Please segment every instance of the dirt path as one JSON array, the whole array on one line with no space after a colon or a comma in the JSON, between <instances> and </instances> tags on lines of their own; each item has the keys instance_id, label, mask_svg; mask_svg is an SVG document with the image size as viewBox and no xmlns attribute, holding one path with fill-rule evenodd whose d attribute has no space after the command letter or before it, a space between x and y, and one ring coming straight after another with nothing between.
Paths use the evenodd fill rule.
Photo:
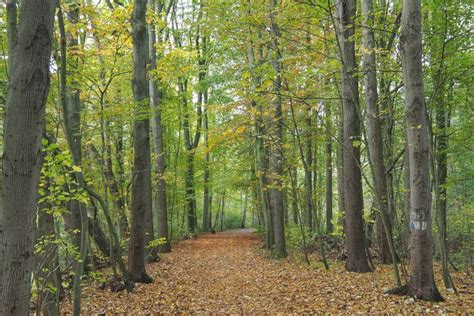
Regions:
<instances>
[{"instance_id":1,"label":"dirt path","mask_svg":"<svg viewBox=\"0 0 474 316\"><path fill-rule=\"evenodd\" d=\"M161 261L148 266L147 271L155 280L154 284L138 285L132 294L98 290L96 286L85 287L83 293L83 309L85 313L128 313L134 315L150 313L202 313L206 312L219 313L297 313L321 311L352 313L356 311L360 312L417 311L449 312L474 310L472 299L468 294L456 297L452 294L443 292L447 299L448 303L410 303L404 298L384 295L382 290L393 284L389 278L390 272L385 268L369 274L357 274L345 272L341 264L331 266L331 271L325 271L319 266L308 267L297 263L293 260L273 260L266 258L259 239L250 230L239 230L199 236L197 240L184 241L175 246L173 253L163 255ZM63 310L69 310L70 305L66 303Z\"/></svg>"}]
</instances>

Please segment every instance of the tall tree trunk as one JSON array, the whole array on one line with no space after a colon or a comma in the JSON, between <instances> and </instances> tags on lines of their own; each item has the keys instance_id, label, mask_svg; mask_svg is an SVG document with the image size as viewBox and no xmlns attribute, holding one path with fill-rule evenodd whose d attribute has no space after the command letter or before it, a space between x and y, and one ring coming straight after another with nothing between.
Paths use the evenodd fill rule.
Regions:
<instances>
[{"instance_id":1,"label":"tall tree trunk","mask_svg":"<svg viewBox=\"0 0 474 316\"><path fill-rule=\"evenodd\" d=\"M274 244L274 236L273 215L272 204L269 187L268 160L269 152L267 144L265 142L266 136L265 138L266 127L268 127L262 106L259 102L258 105L253 99L252 106L256 109L255 128L256 139L255 154L255 172L257 173L259 194L262 207L263 223L265 227L266 238L265 239L265 245L268 250L272 248ZM254 90L259 82L258 78L254 78ZM255 63L251 62L251 66Z\"/></svg>"},{"instance_id":2,"label":"tall tree trunk","mask_svg":"<svg viewBox=\"0 0 474 316\"><path fill-rule=\"evenodd\" d=\"M204 179L203 210L203 231L207 232L211 231L212 224L211 219L212 217L210 211L210 172L209 167L210 163L209 142L208 144L209 132L209 123L208 102L209 92L206 86L203 93L204 113L204 144L205 148L204 171ZM200 80L203 81L207 75L208 70L207 51L207 43L208 37L204 36L203 41L203 50L201 54L200 68Z\"/></svg>"},{"instance_id":3,"label":"tall tree trunk","mask_svg":"<svg viewBox=\"0 0 474 316\"><path fill-rule=\"evenodd\" d=\"M314 214L313 191L313 142L312 138L313 132L311 108L309 106L307 110L308 111L306 119L306 126L307 132L305 144L306 150L305 157L305 161L306 167L304 171L305 202L306 203L305 216L305 222L307 227L311 232L313 229Z\"/></svg>"},{"instance_id":4,"label":"tall tree trunk","mask_svg":"<svg viewBox=\"0 0 474 316\"><path fill-rule=\"evenodd\" d=\"M7 60L7 74L9 79L11 74L10 72L12 64L13 48L17 35L17 25L18 19L17 4L17 0L10 0L5 2L5 13L7 26L6 28L8 44L8 56L10 56ZM0 171L2 175L0 178L0 241L2 240L3 229L2 227L3 223L1 220L3 217L4 202L3 199L3 168L0 163ZM1 283L3 270L2 266L3 262L2 257L0 257L0 294L1 296L3 284ZM2 253L1 244L0 242L0 255ZM3 135L2 133L1 141L3 142Z\"/></svg>"},{"instance_id":5,"label":"tall tree trunk","mask_svg":"<svg viewBox=\"0 0 474 316\"><path fill-rule=\"evenodd\" d=\"M134 161L132 177L131 232L130 244L129 249L128 268L131 280L137 282L149 283L153 280L146 274L145 267L145 250L148 240L153 237L148 228L154 223L149 219L152 211L151 194L150 138L149 121L147 115L149 108L149 93L146 70L148 59L148 39L146 23L146 18L147 0L134 0L132 19L133 57L133 71L132 86L136 109L133 134L134 148Z\"/></svg>"},{"instance_id":6,"label":"tall tree trunk","mask_svg":"<svg viewBox=\"0 0 474 316\"><path fill-rule=\"evenodd\" d=\"M84 189L85 186L84 177L82 173L82 146L81 123L81 111L80 90L76 79L74 78L73 73L78 67L77 61L73 60L68 61L67 56L67 47L74 49L78 47L78 33L74 33L66 32L64 24L62 9L58 13L58 22L60 34L61 65L60 70L60 100L62 105L64 121L64 127L68 145L74 165L80 170L74 172L74 176L76 183L71 184L73 190ZM74 293L73 300L73 315L79 315L81 306L81 280L85 267L88 249L88 229L87 206L76 198L69 202L69 207L71 211L73 229L79 230L81 234L77 235L73 230L73 243L79 250L79 259L75 261L73 289ZM68 20L73 24L77 24L79 16L79 8L76 2L72 2L67 13ZM68 64L72 64L71 70L68 69ZM65 41L69 39L68 43Z\"/></svg>"},{"instance_id":7,"label":"tall tree trunk","mask_svg":"<svg viewBox=\"0 0 474 316\"><path fill-rule=\"evenodd\" d=\"M444 100L441 95L436 115L436 124L438 133L436 136L436 168L435 195L437 212L436 217L439 233L439 242L444 284L447 289L455 289L455 286L449 273L448 260L447 229L447 221L446 217L447 207L447 167L448 158L447 154L448 148L448 137L447 130L450 125L450 112L446 110Z\"/></svg>"},{"instance_id":8,"label":"tall tree trunk","mask_svg":"<svg viewBox=\"0 0 474 316\"><path fill-rule=\"evenodd\" d=\"M433 83L432 106L435 110L436 134L430 129L430 134L434 143L431 144L434 152L434 156L431 164L433 172L436 214L435 218L438 228L439 247L443 274L443 280L444 284L447 289L453 289L457 294L457 290L449 272L448 259L447 226L446 211L447 213L447 194L448 166L448 132L451 122L451 111L446 102L446 92L449 91L448 100L452 99L450 95L454 87L452 81L450 89L446 89L446 66L445 62L446 54L447 38L449 29L447 8L445 6L441 11L444 18L443 23L432 23L433 27L432 31L437 32L437 27L441 27L443 31L440 37L441 45L438 58L437 53L433 52L431 57L430 55L431 67L433 74L432 79Z\"/></svg>"},{"instance_id":9,"label":"tall tree trunk","mask_svg":"<svg viewBox=\"0 0 474 316\"><path fill-rule=\"evenodd\" d=\"M155 157L155 165L154 163L156 187L155 200L157 219L157 237L167 239L164 244L159 245L158 250L163 253L171 251L171 244L169 238L168 228L167 199L167 193L165 175L165 170L164 133L164 129L161 114L161 97L159 87L159 81L156 77L149 81L150 97L151 110L153 115L152 120L153 142ZM149 26L149 43L150 65L150 70L155 71L157 67L156 32L155 26L152 22ZM148 0L151 10L155 14L160 14L162 11L162 1L158 0L158 6L156 6L156 0Z\"/></svg>"},{"instance_id":10,"label":"tall tree trunk","mask_svg":"<svg viewBox=\"0 0 474 316\"><path fill-rule=\"evenodd\" d=\"M336 11L339 22L338 30L339 42L343 66L342 71L343 80L342 84L343 110L344 115L343 119L344 129L343 139L344 197L345 222L346 245L348 256L346 263L346 270L356 272L370 272L371 268L369 266L365 249L365 242L363 216L363 201L360 162L360 153L361 137L359 111L358 81L356 75L356 69L357 65L355 56L354 39L355 27L354 22L356 11L356 0L335 0Z\"/></svg>"},{"instance_id":11,"label":"tall tree trunk","mask_svg":"<svg viewBox=\"0 0 474 316\"><path fill-rule=\"evenodd\" d=\"M332 121L330 105L326 103L325 107L326 113L326 127L325 154L326 184L325 182L326 191L326 198L326 234L330 235L333 231L333 225L332 221L333 217L333 177L332 154L332 140L331 138L332 128L331 119Z\"/></svg>"},{"instance_id":12,"label":"tall tree trunk","mask_svg":"<svg viewBox=\"0 0 474 316\"><path fill-rule=\"evenodd\" d=\"M226 191L224 191L221 198L220 220L220 230L222 233L223 229L224 216L225 206L225 199Z\"/></svg>"},{"instance_id":13,"label":"tall tree trunk","mask_svg":"<svg viewBox=\"0 0 474 316\"><path fill-rule=\"evenodd\" d=\"M386 184L386 172L384 160L381 121L378 101L376 67L375 44L375 37L373 31L373 0L362 0L363 28L363 40L364 52L363 56L364 78L364 87L366 108L367 124L367 136L370 162L375 190L376 200L379 211L378 237L379 247L379 251L381 251L381 258L383 263L392 262L395 276L398 286L402 286L397 264L397 257L393 241L391 229L391 221L388 212L387 187ZM386 242L389 248L385 247ZM390 258L386 257L390 254Z\"/></svg>"},{"instance_id":14,"label":"tall tree trunk","mask_svg":"<svg viewBox=\"0 0 474 316\"><path fill-rule=\"evenodd\" d=\"M115 152L115 160L116 170L117 184L119 185L120 193L121 191L125 209L130 207L129 202L127 198L128 192L127 194L128 189L126 186L126 180L124 164L124 145L123 147L124 139L124 129L123 125L119 124L115 128L115 132L113 133ZM130 227L127 219L127 229L128 227L127 233L131 232L130 231ZM124 223L125 219L120 219L120 223ZM122 215L126 218L125 211Z\"/></svg>"},{"instance_id":15,"label":"tall tree trunk","mask_svg":"<svg viewBox=\"0 0 474 316\"><path fill-rule=\"evenodd\" d=\"M194 149L188 149L186 163L187 166L186 171L185 185L186 199L187 221L187 228L189 233L194 234L197 227L196 208L196 202L195 204L196 199L194 185L194 159L195 155L194 153Z\"/></svg>"},{"instance_id":16,"label":"tall tree trunk","mask_svg":"<svg viewBox=\"0 0 474 316\"><path fill-rule=\"evenodd\" d=\"M410 230L411 277L408 286L408 294L419 299L431 301L440 301L442 298L435 284L433 273L432 258L432 232L431 209L431 191L430 186L429 153L428 124L426 118L424 95L422 64L421 17L421 5L420 0L403 0L402 27L400 41L400 46L403 74L403 80L405 88L405 100L407 131L409 167L410 171Z\"/></svg>"},{"instance_id":17,"label":"tall tree trunk","mask_svg":"<svg viewBox=\"0 0 474 316\"><path fill-rule=\"evenodd\" d=\"M203 232L210 232L212 227L210 209L209 210L210 204L210 173L209 169L210 157L208 140L209 126L208 110L206 105L204 109L204 144L205 148L204 167L204 184L203 182L204 187L203 200Z\"/></svg>"},{"instance_id":18,"label":"tall tree trunk","mask_svg":"<svg viewBox=\"0 0 474 316\"><path fill-rule=\"evenodd\" d=\"M337 184L338 208L339 216L338 221L338 225L341 225L344 229L345 225L344 197L344 167L343 169L344 164L343 160L344 156L343 137L343 107L341 101L340 109L339 122L337 128L337 135L338 141L336 154Z\"/></svg>"},{"instance_id":19,"label":"tall tree trunk","mask_svg":"<svg viewBox=\"0 0 474 316\"><path fill-rule=\"evenodd\" d=\"M298 202L297 195L296 197L293 193L292 200L292 215L293 223L297 225L299 222L299 213ZM292 182L296 188L297 186L298 188L298 181L297 183L298 175L298 169L299 168L295 167L293 168L292 168L290 176L292 178Z\"/></svg>"},{"instance_id":20,"label":"tall tree trunk","mask_svg":"<svg viewBox=\"0 0 474 316\"><path fill-rule=\"evenodd\" d=\"M204 95L207 89L201 88L206 85L205 81L207 74L207 62L206 57L207 51L207 38L201 30L200 26L203 16L203 1L199 1L199 9L197 15L197 31L194 38L195 46L198 57L198 68L199 66L198 79L199 87L197 93L198 98L197 103L197 121L195 135L191 139L191 125L188 111L187 88L188 79L180 78L178 85L181 102L184 108L183 121L182 123L184 131L186 151L186 170L185 191L186 197L187 229L189 233L193 234L197 227L197 218L196 191L194 185L194 165L195 151L200 141L202 124L202 110L204 101ZM182 45L178 42L178 46Z\"/></svg>"},{"instance_id":21,"label":"tall tree trunk","mask_svg":"<svg viewBox=\"0 0 474 316\"><path fill-rule=\"evenodd\" d=\"M10 20L9 31L12 40L9 58L9 78L4 126L3 167L2 171L3 181L3 206L0 221L3 227L0 248L0 303L0 315L28 315L29 311L31 290L31 273L34 261L33 252L34 230L38 186L41 163L41 145L44 128L44 119L45 107L50 85L50 75L49 68L53 36L53 26L56 1L44 0L23 0L20 10L20 19L16 30L16 22Z\"/></svg>"},{"instance_id":22,"label":"tall tree trunk","mask_svg":"<svg viewBox=\"0 0 474 316\"><path fill-rule=\"evenodd\" d=\"M275 248L276 254L281 257L287 257L285 239L284 212L283 189L283 184L282 180L283 174L283 124L282 101L281 91L282 89L282 74L281 53L279 49L279 45L278 40L281 36L280 30L275 19L275 12L278 2L277 0L272 0L270 11L270 26L272 34L271 44L272 52L271 64L275 72L276 78L274 78L273 91L275 95L273 102L272 121L273 119L272 140L270 154L270 172L272 183L273 225L274 223Z\"/></svg>"},{"instance_id":23,"label":"tall tree trunk","mask_svg":"<svg viewBox=\"0 0 474 316\"><path fill-rule=\"evenodd\" d=\"M268 115L264 114L262 103L252 99L251 104L255 111L255 140L256 144L255 149L255 173L258 180L257 188L262 212L258 214L259 224L265 225L265 248L270 251L274 244L274 235L272 203L268 187L269 183L268 165L269 157L269 153L266 134L269 126L268 121ZM248 40L247 59L249 66L249 70L252 75L252 84L251 88L252 98L261 84L261 75L254 70L264 62L261 44L257 46L254 42L252 29L249 25L248 32ZM247 0L248 8L247 13L249 18L251 15L251 2ZM256 34L260 39L260 31Z\"/></svg>"},{"instance_id":24,"label":"tall tree trunk","mask_svg":"<svg viewBox=\"0 0 474 316\"><path fill-rule=\"evenodd\" d=\"M376 216L377 221L387 214L388 209L387 204L387 193L385 169L383 151L383 145L380 115L378 100L376 68L375 45L375 39L373 31L373 0L363 0L361 3L363 19L363 52L364 88L367 123L367 137L372 175L375 192L377 210L381 216ZM381 223L376 226L382 233L378 235L379 249L382 263L388 263L390 253L383 247L386 243L385 230L383 227L379 228Z\"/></svg>"},{"instance_id":25,"label":"tall tree trunk","mask_svg":"<svg viewBox=\"0 0 474 316\"><path fill-rule=\"evenodd\" d=\"M265 226L266 237L265 241L266 241L265 245L268 250L272 248L274 244L274 236L273 215L270 193L268 189L269 185L268 168L268 149L264 142L264 131L263 127L265 124L262 119L263 115L263 110L261 105L254 102L252 106L257 107L258 111L255 124L256 134L256 142L257 144L255 148L256 169L258 180L259 193L262 205L263 213L263 222Z\"/></svg>"},{"instance_id":26,"label":"tall tree trunk","mask_svg":"<svg viewBox=\"0 0 474 316\"><path fill-rule=\"evenodd\" d=\"M344 164L343 160L344 158L343 135L343 108L342 101L340 107L340 111L339 122L337 128L337 132L338 144L336 153L337 183L338 208L340 218L338 220L338 225L341 225L344 229L345 225L344 197L344 167L343 169Z\"/></svg>"}]
</instances>

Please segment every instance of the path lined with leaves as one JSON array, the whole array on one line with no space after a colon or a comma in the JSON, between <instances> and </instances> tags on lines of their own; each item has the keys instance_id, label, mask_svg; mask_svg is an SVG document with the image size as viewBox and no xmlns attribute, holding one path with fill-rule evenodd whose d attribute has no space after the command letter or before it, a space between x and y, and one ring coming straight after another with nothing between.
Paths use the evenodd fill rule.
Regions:
<instances>
[{"instance_id":1,"label":"path lined with leaves","mask_svg":"<svg viewBox=\"0 0 474 316\"><path fill-rule=\"evenodd\" d=\"M294 259L278 260L269 259L261 247L261 240L249 230L239 230L199 236L197 240L184 241L175 246L173 253L162 255L161 261L147 266L148 273L155 279L154 283L146 285L139 284L131 295L125 292L115 293L98 289L96 285L85 287L83 293L83 313L128 313L134 315L149 313L202 313L206 312L219 313L304 313L323 311L344 313L361 312L407 312L411 311L436 312L474 312L474 295L466 293L459 296L442 291L448 302L441 303L411 302L403 297L384 295L383 291L391 286L389 267L379 268L374 273L358 274L345 272L341 263L332 264L331 270L325 271L318 263L308 267ZM70 310L70 305L66 302L63 307L64 312ZM464 276L456 275L456 280L461 280ZM471 282L469 291L473 291Z\"/></svg>"}]
</instances>

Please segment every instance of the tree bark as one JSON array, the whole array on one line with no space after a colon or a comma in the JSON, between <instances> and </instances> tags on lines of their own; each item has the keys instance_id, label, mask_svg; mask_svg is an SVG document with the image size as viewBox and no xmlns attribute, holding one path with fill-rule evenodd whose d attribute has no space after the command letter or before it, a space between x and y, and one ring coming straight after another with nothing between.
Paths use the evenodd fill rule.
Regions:
<instances>
[{"instance_id":1,"label":"tree bark","mask_svg":"<svg viewBox=\"0 0 474 316\"><path fill-rule=\"evenodd\" d=\"M341 225L344 229L345 225L345 219L344 196L344 164L343 159L344 159L343 136L343 129L343 123L344 125L343 118L344 113L342 103L341 101L339 121L337 128L338 140L338 144L336 153L337 185L338 207L339 214L338 225Z\"/></svg>"},{"instance_id":2,"label":"tree bark","mask_svg":"<svg viewBox=\"0 0 474 316\"><path fill-rule=\"evenodd\" d=\"M313 217L314 213L313 192L313 144L312 138L313 133L312 126L312 119L311 108L307 107L306 127L307 129L305 145L306 148L305 159L304 181L305 193L305 201L306 205L305 214L305 222L307 227L311 232L313 229Z\"/></svg>"},{"instance_id":3,"label":"tree bark","mask_svg":"<svg viewBox=\"0 0 474 316\"><path fill-rule=\"evenodd\" d=\"M208 111L207 106L204 109L204 144L205 148L204 167L204 181L203 186L204 184L203 203L203 232L210 232L212 227L210 209L210 169L209 171L210 157L208 141L209 125Z\"/></svg>"},{"instance_id":4,"label":"tree bark","mask_svg":"<svg viewBox=\"0 0 474 316\"><path fill-rule=\"evenodd\" d=\"M433 171L436 214L435 218L438 228L438 236L444 285L448 289L452 289L457 293L455 285L450 275L448 263L449 259L447 236L447 221L446 217L447 207L447 192L448 168L449 130L451 123L451 111L445 97L447 91L449 91L447 99L451 100L451 94L455 85L451 81L451 87L447 90L446 81L446 69L447 67L445 62L447 45L447 40L449 29L447 7L441 10L444 18L443 23L433 23L432 31L438 32L437 27L442 28L443 32L439 39L441 46L439 49L439 57L437 56L436 45L433 45L430 60L433 73L432 80L434 86L431 98L432 103L432 107L435 111L436 132L430 131L432 139L432 148L434 152L431 165ZM434 18L430 17L431 21Z\"/></svg>"},{"instance_id":5,"label":"tree bark","mask_svg":"<svg viewBox=\"0 0 474 316\"><path fill-rule=\"evenodd\" d=\"M402 27L400 41L400 46L405 94L405 100L407 131L409 167L410 173L410 233L411 276L408 286L408 294L418 299L433 301L440 301L442 298L435 284L433 273L432 258L432 238L431 199L429 160L429 149L428 126L424 98L422 63L421 18L421 5L420 0L403 0Z\"/></svg>"},{"instance_id":6,"label":"tree bark","mask_svg":"<svg viewBox=\"0 0 474 316\"><path fill-rule=\"evenodd\" d=\"M298 223L299 225L299 214L298 201L297 196L293 193L292 200L292 215L293 223L297 225ZM298 175L298 169L299 168L295 167L290 171L290 176L295 187L298 187L298 181L297 183Z\"/></svg>"},{"instance_id":7,"label":"tree bark","mask_svg":"<svg viewBox=\"0 0 474 316\"><path fill-rule=\"evenodd\" d=\"M254 153L255 157L255 173L258 180L257 188L262 212L258 214L259 223L265 225L265 246L268 251L274 246L274 235L272 203L268 187L269 183L268 165L269 155L267 135L267 131L269 126L267 116L263 110L262 103L255 100L254 95L261 84L261 75L254 70L265 61L263 57L261 44L257 45L254 43L252 29L250 26L248 29L248 40L247 59L252 77L251 93L253 94L251 104L255 111L255 140L256 144ZM247 13L249 18L251 15L251 2L247 0L248 8ZM260 39L260 32L257 34Z\"/></svg>"},{"instance_id":8,"label":"tree bark","mask_svg":"<svg viewBox=\"0 0 474 316\"><path fill-rule=\"evenodd\" d=\"M344 129L343 136L344 200L346 245L348 256L346 263L346 270L356 272L370 272L371 268L369 266L365 249L363 214L363 200L360 163L360 153L361 137L359 111L359 105L358 82L356 75L356 70L357 64L355 55L354 40L355 27L354 22L356 11L356 0L335 0L336 11L339 22L338 31L339 43L343 65L342 70L342 74L343 80L342 84L343 110L344 115L343 119Z\"/></svg>"},{"instance_id":9,"label":"tree bark","mask_svg":"<svg viewBox=\"0 0 474 316\"><path fill-rule=\"evenodd\" d=\"M367 122L367 137L372 175L376 198L376 205L380 214L375 218L380 219L380 216L386 216L388 211L387 202L387 190L385 176L385 166L384 162L382 132L378 99L376 69L375 40L373 29L373 4L372 0L362 0L363 28L363 59L362 59L364 71L364 88ZM390 257L390 253L382 250L389 250L382 246L386 244L385 229L379 223L376 228L381 232L378 236L379 248L382 263L389 263ZM390 229L390 223L388 223L388 229Z\"/></svg>"},{"instance_id":10,"label":"tree bark","mask_svg":"<svg viewBox=\"0 0 474 316\"><path fill-rule=\"evenodd\" d=\"M41 163L41 145L44 128L44 119L45 107L50 85L50 73L49 68L53 37L53 26L56 1L44 0L23 0L20 10L20 18L17 30L12 35L9 78L4 126L3 179L3 208L0 220L3 228L0 247L1 269L0 315L28 315L31 291L31 274L33 262L34 221L36 212L37 194Z\"/></svg>"},{"instance_id":11,"label":"tree bark","mask_svg":"<svg viewBox=\"0 0 474 316\"><path fill-rule=\"evenodd\" d=\"M439 93L436 114L436 125L438 133L435 138L436 160L435 203L437 209L436 220L439 232L439 242L444 285L448 289L455 289L454 283L449 273L448 258L447 227L447 220L446 216L447 212L447 191L448 167L448 135L447 131L450 126L450 111L446 107L445 101L442 95L443 91Z\"/></svg>"},{"instance_id":12,"label":"tree bark","mask_svg":"<svg viewBox=\"0 0 474 316\"><path fill-rule=\"evenodd\" d=\"M266 239L265 240L266 249L271 249L274 244L274 237L273 214L271 198L269 190L268 161L268 149L264 140L265 134L263 126L265 126L263 119L263 110L261 105L253 102L253 106L258 109L255 125L256 133L256 142L257 144L255 148L256 164L256 168L260 197L262 203L263 213L263 222L265 226Z\"/></svg>"},{"instance_id":13,"label":"tree bark","mask_svg":"<svg viewBox=\"0 0 474 316\"><path fill-rule=\"evenodd\" d=\"M283 175L283 123L282 102L281 89L282 91L281 56L278 40L281 36L280 30L276 22L274 12L278 4L278 0L272 0L270 11L270 25L272 36L271 42L272 54L271 63L276 75L274 79L273 89L274 95L272 117L273 123L270 156L270 172L272 183L272 191L273 217L275 244L275 251L278 256L283 257L287 256L285 240L284 212L283 187L282 179Z\"/></svg>"},{"instance_id":14,"label":"tree bark","mask_svg":"<svg viewBox=\"0 0 474 316\"><path fill-rule=\"evenodd\" d=\"M158 250L163 253L171 251L171 244L169 238L168 228L167 199L167 188L165 176L166 168L164 146L164 128L161 116L161 101L162 97L159 88L159 81L156 77L149 81L151 110L153 115L152 122L153 138L153 142L155 157L155 165L154 163L156 187L155 200L157 219L157 237L167 239L164 244L159 245ZM149 41L150 69L154 72L157 68L156 33L155 25L152 22L149 26ZM158 6L156 6L155 0L148 0L151 10L156 14L162 13L162 5L161 0L158 0Z\"/></svg>"},{"instance_id":15,"label":"tree bark","mask_svg":"<svg viewBox=\"0 0 474 316\"><path fill-rule=\"evenodd\" d=\"M397 281L398 286L401 286L401 280L397 264L397 257L393 241L387 196L386 171L384 160L381 121L378 100L376 68L375 43L375 38L373 30L373 0L362 0L363 28L363 43L364 51L363 56L364 78L364 87L366 108L367 124L367 138L368 142L369 158L375 191L376 201L379 213L376 218L378 235L379 251L382 263L393 263L394 274Z\"/></svg>"},{"instance_id":16,"label":"tree bark","mask_svg":"<svg viewBox=\"0 0 474 316\"><path fill-rule=\"evenodd\" d=\"M187 153L186 164L186 170L185 187L186 199L187 221L187 228L189 233L194 234L197 227L196 208L196 200L194 184L194 158L195 156L194 149L188 149Z\"/></svg>"},{"instance_id":17,"label":"tree bark","mask_svg":"<svg viewBox=\"0 0 474 316\"><path fill-rule=\"evenodd\" d=\"M146 67L148 59L148 39L146 23L146 16L147 0L135 0L133 5L132 24L133 52L133 74L132 85L136 108L133 137L134 145L134 161L132 178L131 227L131 238L130 238L128 270L131 280L135 282L149 283L153 281L147 274L145 270L145 249L149 240L154 237L150 233L149 227L153 223L150 219L152 205L151 200L151 177L150 154L150 135L148 114L149 108L149 92L146 74Z\"/></svg>"},{"instance_id":18,"label":"tree bark","mask_svg":"<svg viewBox=\"0 0 474 316\"><path fill-rule=\"evenodd\" d=\"M66 33L64 22L63 13L61 8L58 13L58 22L60 34L60 49L61 53L60 76L60 99L63 111L64 123L64 128L68 145L73 161L73 165L79 169L79 171L74 171L74 177L77 182L70 185L74 191L83 190L85 186L84 177L81 170L82 160L81 110L80 92L77 81L72 75L72 71L68 70L67 49L68 46L74 49L78 44L78 34L74 33ZM85 267L88 249L88 229L87 206L77 199L72 199L69 203L69 208L71 211L73 233L72 237L73 243L79 250L79 259L75 261L73 287L74 294L73 299L73 315L79 315L81 306L81 280ZM67 13L68 19L73 24L78 23L79 11L79 7L73 1ZM73 70L78 66L75 61L70 60ZM74 230L79 230L79 234L75 233ZM66 42L68 37L69 43Z\"/></svg>"},{"instance_id":19,"label":"tree bark","mask_svg":"<svg viewBox=\"0 0 474 316\"><path fill-rule=\"evenodd\" d=\"M207 37L203 35L199 26L203 15L203 2L200 0L200 6L197 15L198 28L194 38L198 59L198 65L199 69L198 76L198 82L200 87L197 92L198 96L197 104L197 121L195 133L193 138L191 138L191 128L188 110L187 90L188 82L188 78L180 78L178 85L181 102L184 108L183 123L186 151L186 174L185 187L186 201L187 223L187 229L189 233L194 234L197 227L197 218L196 195L194 184L194 165L195 151L200 141L202 124L202 108L204 101L203 95L207 89L202 89L202 86L205 85L204 81L207 75L206 45Z\"/></svg>"},{"instance_id":20,"label":"tree bark","mask_svg":"<svg viewBox=\"0 0 474 316\"><path fill-rule=\"evenodd\" d=\"M325 183L326 191L325 189L326 194L325 198L326 202L326 234L330 235L333 231L333 225L332 221L333 217L333 176L332 153L332 141L331 136L332 128L331 119L332 121L330 105L326 104L325 109L326 107L326 127L325 154L325 160L326 178Z\"/></svg>"}]
</instances>

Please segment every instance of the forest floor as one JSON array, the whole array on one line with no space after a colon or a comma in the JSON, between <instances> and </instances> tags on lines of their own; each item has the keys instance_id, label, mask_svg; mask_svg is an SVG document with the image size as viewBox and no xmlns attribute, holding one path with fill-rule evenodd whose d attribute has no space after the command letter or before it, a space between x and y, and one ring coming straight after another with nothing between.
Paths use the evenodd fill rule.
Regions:
<instances>
[{"instance_id":1,"label":"forest floor","mask_svg":"<svg viewBox=\"0 0 474 316\"><path fill-rule=\"evenodd\" d=\"M374 273L359 274L345 272L343 262L330 262L330 270L326 271L320 264L315 262L310 266L305 265L298 254L293 254L287 259L274 260L262 248L261 239L249 230L237 230L214 234L201 235L195 240L180 241L170 254L163 254L160 261L147 266L147 273L154 278L155 282L151 284L138 284L133 293L120 292L116 293L99 289L97 284L90 284L84 288L82 304L84 314L104 314L126 313L132 315L159 313L222 313L231 314L268 313L273 314L325 312L336 313L366 313L383 312L408 313L412 312L453 313L474 313L474 281L466 273L454 273L455 281L462 293L458 296L443 289L442 281L438 279L438 285L447 302L437 303L415 302L405 297L385 295L384 290L394 286L390 266L378 266ZM67 300L62 307L62 311L66 313L72 309Z\"/></svg>"}]
</instances>

